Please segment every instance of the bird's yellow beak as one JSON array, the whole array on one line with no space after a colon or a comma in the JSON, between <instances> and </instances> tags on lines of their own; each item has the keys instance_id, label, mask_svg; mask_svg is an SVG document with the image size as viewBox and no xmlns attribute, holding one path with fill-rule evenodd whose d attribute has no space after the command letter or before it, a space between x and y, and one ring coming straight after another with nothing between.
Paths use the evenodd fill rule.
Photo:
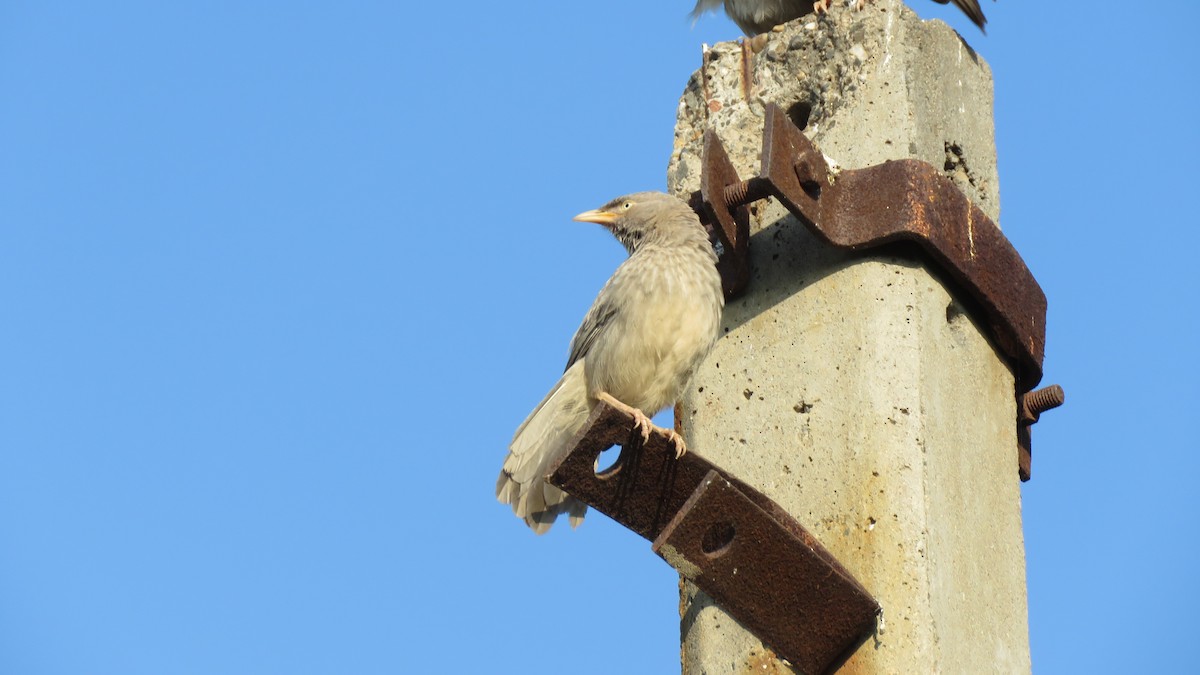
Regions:
<instances>
[{"instance_id":1,"label":"bird's yellow beak","mask_svg":"<svg viewBox=\"0 0 1200 675\"><path fill-rule=\"evenodd\" d=\"M573 221L594 223L604 225L612 224L617 218L617 214L605 210L594 209L579 214L573 217Z\"/></svg>"}]
</instances>

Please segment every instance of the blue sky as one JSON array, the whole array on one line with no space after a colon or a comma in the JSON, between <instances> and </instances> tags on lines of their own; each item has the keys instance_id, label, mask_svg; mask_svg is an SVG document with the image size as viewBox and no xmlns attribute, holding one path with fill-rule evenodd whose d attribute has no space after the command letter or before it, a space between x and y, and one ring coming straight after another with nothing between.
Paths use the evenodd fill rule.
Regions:
<instances>
[{"instance_id":1,"label":"blue sky","mask_svg":"<svg viewBox=\"0 0 1200 675\"><path fill-rule=\"evenodd\" d=\"M491 495L510 433L560 373L571 332L624 251L600 229L569 218L622 192L663 188L677 99L706 42L735 38L737 29L720 15L688 25L689 1L469 3L458 14L426 3L6 3L0 7L0 536L0 674L525 672L664 673L678 669L676 576L642 540L595 515L579 530L532 537ZM1035 427L1034 480L1023 487L1033 662L1039 672L1180 671L1195 661L1186 650L1197 600L1198 375L1196 163L1200 114L1194 35L1200 4L1176 0L1142 8L1123 2L984 3L991 23L986 38L952 8L911 0L922 17L947 19L994 69L1003 227L1045 289L1050 303L1046 381L1065 385L1069 403Z\"/></svg>"}]
</instances>

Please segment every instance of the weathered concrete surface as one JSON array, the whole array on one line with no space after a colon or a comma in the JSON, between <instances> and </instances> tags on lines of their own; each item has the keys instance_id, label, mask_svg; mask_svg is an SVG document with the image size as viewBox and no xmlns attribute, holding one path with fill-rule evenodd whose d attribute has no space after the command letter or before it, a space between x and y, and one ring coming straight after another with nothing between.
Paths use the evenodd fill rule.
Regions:
<instances>
[{"instance_id":1,"label":"weathered concrete surface","mask_svg":"<svg viewBox=\"0 0 1200 675\"><path fill-rule=\"evenodd\" d=\"M1017 471L1013 376L976 323L921 261L900 251L863 258L842 254L819 242L774 202L761 202L752 219L750 291L726 308L724 337L702 367L676 412L688 445L778 501L827 546L884 606L884 625L850 658L841 673L1026 672L1030 670L1023 544ZM805 18L769 35L743 78L743 51L735 42L716 45L688 84L680 104L676 146L668 171L670 189L681 194L698 188L702 134L709 127L717 129L742 177L758 173L764 100L777 103L808 122L806 132L841 168L860 168L896 158L915 157L940 167L997 222L999 210L993 139L991 74L986 64L942 22L923 23L897 0L874 0L864 12L849 12L840 4L822 20ZM790 672L755 639L685 582L681 602L684 673Z\"/></svg>"}]
</instances>

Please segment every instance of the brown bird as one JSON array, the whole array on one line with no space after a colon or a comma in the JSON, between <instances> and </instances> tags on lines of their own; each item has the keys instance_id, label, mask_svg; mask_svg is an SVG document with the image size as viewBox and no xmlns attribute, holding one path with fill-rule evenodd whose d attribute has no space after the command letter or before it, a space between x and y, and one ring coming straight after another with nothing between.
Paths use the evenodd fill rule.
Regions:
<instances>
[{"instance_id":1,"label":"brown bird","mask_svg":"<svg viewBox=\"0 0 1200 675\"><path fill-rule=\"evenodd\" d=\"M810 13L828 11L830 0L698 0L691 14L694 18L705 12L723 5L727 15L749 36L755 35L769 31L773 27ZM977 0L933 0L941 4L947 4L951 2L965 13L980 29L985 31L986 19ZM855 0L860 8L869 0Z\"/></svg>"},{"instance_id":2,"label":"brown bird","mask_svg":"<svg viewBox=\"0 0 1200 675\"><path fill-rule=\"evenodd\" d=\"M663 193L643 192L620 197L598 209L579 214L574 220L602 224L628 249L629 257L620 265L598 295L571 342L566 372L516 431L496 485L496 497L540 535L549 529L559 514L568 513L573 527L581 522L587 506L544 481L550 464L569 450L569 442L582 427L598 399L632 414L643 442L655 427L648 417L673 404L717 338L724 301L716 255L696 214L685 202ZM686 450L682 439L672 430L663 430L671 437L678 455Z\"/></svg>"}]
</instances>

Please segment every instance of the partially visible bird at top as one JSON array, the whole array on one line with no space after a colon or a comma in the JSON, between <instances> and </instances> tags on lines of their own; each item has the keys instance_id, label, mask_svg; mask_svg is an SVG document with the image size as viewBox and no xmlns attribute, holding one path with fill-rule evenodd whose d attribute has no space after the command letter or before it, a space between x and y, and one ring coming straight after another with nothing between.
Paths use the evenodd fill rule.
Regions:
<instances>
[{"instance_id":1,"label":"partially visible bird at top","mask_svg":"<svg viewBox=\"0 0 1200 675\"><path fill-rule=\"evenodd\" d=\"M569 450L569 442L581 428L599 399L634 416L635 430L644 442L655 427L648 417L674 403L717 338L724 301L721 280L716 267L717 256L695 212L682 200L659 192L641 192L614 199L598 209L578 214L573 220L602 224L623 244L629 255L602 288L572 339L565 373L516 431L495 487L498 500L509 505L538 535L547 531L560 513L568 513L573 528L582 521L587 506L546 482L545 477L552 462ZM672 430L663 430L673 441L677 456L687 451L682 438Z\"/></svg>"},{"instance_id":2,"label":"partially visible bird at top","mask_svg":"<svg viewBox=\"0 0 1200 675\"><path fill-rule=\"evenodd\" d=\"M691 14L694 19L706 11L715 9L723 5L727 15L749 36L765 33L774 27L807 14L827 12L830 5L830 0L698 0ZM952 3L963 11L982 31L986 32L985 27L987 21L977 0L933 0L941 4ZM869 0L854 0L860 10Z\"/></svg>"}]
</instances>

